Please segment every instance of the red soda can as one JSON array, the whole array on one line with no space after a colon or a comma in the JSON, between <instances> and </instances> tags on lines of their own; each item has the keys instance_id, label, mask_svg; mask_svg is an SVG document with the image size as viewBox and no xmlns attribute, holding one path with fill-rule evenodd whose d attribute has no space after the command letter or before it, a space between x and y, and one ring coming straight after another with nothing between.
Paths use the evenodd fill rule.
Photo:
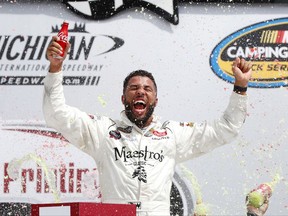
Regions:
<instances>
[{"instance_id":1,"label":"red soda can","mask_svg":"<svg viewBox=\"0 0 288 216\"><path fill-rule=\"evenodd\" d=\"M63 58L64 54L64 52L66 48L68 41L68 29L69 23L65 21L64 21L60 30L57 35L59 39L57 42L62 48L62 54L57 55L59 56L54 56L54 58Z\"/></svg>"}]
</instances>

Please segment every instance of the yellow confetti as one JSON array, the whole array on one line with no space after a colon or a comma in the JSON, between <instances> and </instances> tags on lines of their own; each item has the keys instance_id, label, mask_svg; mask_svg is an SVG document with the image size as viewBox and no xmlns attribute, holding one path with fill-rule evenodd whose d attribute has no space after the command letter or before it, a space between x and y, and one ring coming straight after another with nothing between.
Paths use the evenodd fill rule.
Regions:
<instances>
[{"instance_id":1,"label":"yellow confetti","mask_svg":"<svg viewBox=\"0 0 288 216\"><path fill-rule=\"evenodd\" d=\"M196 206L194 212L195 216L205 216L210 215L210 210L207 204L203 203L201 189L196 177L194 175L190 170L183 165L181 165L179 166L182 172L192 185L196 198Z\"/></svg>"},{"instance_id":2,"label":"yellow confetti","mask_svg":"<svg viewBox=\"0 0 288 216\"><path fill-rule=\"evenodd\" d=\"M100 95L96 98L98 98L98 100L103 107L106 107L107 103L104 99L103 96L104 95Z\"/></svg>"},{"instance_id":3,"label":"yellow confetti","mask_svg":"<svg viewBox=\"0 0 288 216\"><path fill-rule=\"evenodd\" d=\"M42 158L37 156L37 155L31 153L27 155L26 155L20 159L15 159L10 162L8 168L8 175L14 179L15 181L19 174L19 170L22 164L26 161L32 160L33 161L39 166L43 169L46 179L47 182L53 194L55 202L58 203L60 202L59 193L56 188L56 181L54 173L49 169L46 163Z\"/></svg>"}]
</instances>

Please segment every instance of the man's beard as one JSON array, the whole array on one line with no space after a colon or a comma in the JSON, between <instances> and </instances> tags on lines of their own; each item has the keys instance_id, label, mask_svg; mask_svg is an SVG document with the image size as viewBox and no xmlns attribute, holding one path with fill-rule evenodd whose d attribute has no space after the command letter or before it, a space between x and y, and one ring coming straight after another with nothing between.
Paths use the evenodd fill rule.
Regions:
<instances>
[{"instance_id":1,"label":"man's beard","mask_svg":"<svg viewBox=\"0 0 288 216\"><path fill-rule=\"evenodd\" d=\"M143 128L149 119L152 115L154 111L155 105L156 104L150 104L148 108L148 111L143 118L137 118L132 111L132 109L131 104L130 104L125 101L124 103L125 109L125 113L129 120L134 123L140 128Z\"/></svg>"}]
</instances>

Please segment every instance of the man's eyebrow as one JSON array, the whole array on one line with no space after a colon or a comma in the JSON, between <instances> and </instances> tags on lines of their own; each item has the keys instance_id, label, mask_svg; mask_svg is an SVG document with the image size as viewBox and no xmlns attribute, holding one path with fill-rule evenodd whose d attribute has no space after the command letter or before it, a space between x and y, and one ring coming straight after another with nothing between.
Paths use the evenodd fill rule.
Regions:
<instances>
[{"instance_id":1,"label":"man's eyebrow","mask_svg":"<svg viewBox=\"0 0 288 216\"><path fill-rule=\"evenodd\" d=\"M147 84L148 85L134 84L129 84L128 87L136 87L143 86L145 88L150 87L151 88L154 86Z\"/></svg>"},{"instance_id":2,"label":"man's eyebrow","mask_svg":"<svg viewBox=\"0 0 288 216\"><path fill-rule=\"evenodd\" d=\"M139 86L139 84L129 84L128 87L135 87Z\"/></svg>"}]
</instances>

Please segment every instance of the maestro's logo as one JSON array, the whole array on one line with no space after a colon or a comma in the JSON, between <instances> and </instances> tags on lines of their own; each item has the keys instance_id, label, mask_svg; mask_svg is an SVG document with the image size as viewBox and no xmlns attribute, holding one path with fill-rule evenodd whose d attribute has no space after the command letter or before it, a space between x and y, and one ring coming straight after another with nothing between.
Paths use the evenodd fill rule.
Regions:
<instances>
[{"instance_id":1,"label":"maestro's logo","mask_svg":"<svg viewBox=\"0 0 288 216\"><path fill-rule=\"evenodd\" d=\"M221 41L214 49L210 57L210 65L215 74L222 79L227 81L233 83L234 79L232 71L232 61L238 56L243 58L252 62L252 72L253 70L252 78L249 84L250 87L261 88L273 88L277 87L288 86L288 18L281 18L279 19L275 19L262 22L246 27L230 35Z\"/></svg>"}]
</instances>

